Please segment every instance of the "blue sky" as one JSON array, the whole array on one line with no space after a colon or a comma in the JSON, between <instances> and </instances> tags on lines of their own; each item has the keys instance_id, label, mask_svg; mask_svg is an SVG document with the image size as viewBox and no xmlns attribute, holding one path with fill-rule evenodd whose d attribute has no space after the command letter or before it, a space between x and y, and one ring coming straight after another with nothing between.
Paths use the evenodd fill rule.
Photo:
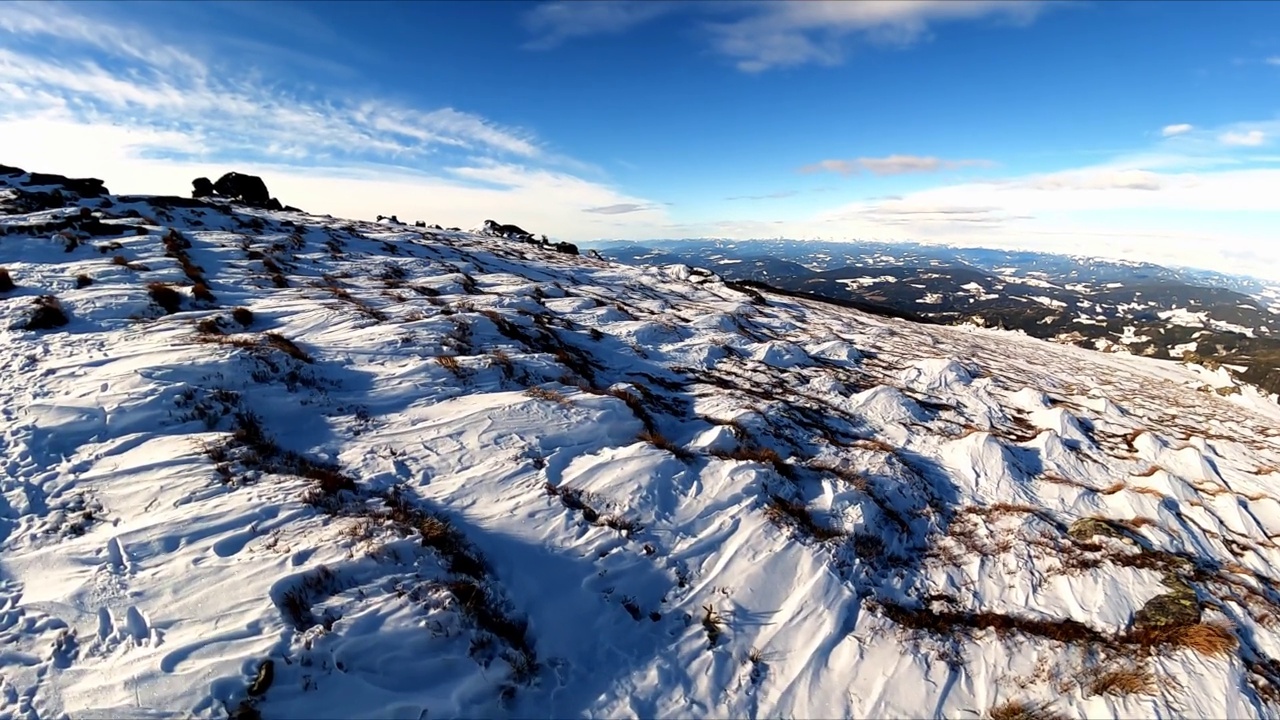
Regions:
<instances>
[{"instance_id":1,"label":"blue sky","mask_svg":"<svg viewBox=\"0 0 1280 720\"><path fill-rule=\"evenodd\" d=\"M1178 263L1280 277L1280 152L1280 2L1186 2L848 1L574 2L0 3L0 161L47 171L102 176L116 192L187 192L191 177L234 169L262 174L281 200L322 212L361 217L387 214L473 228L489 217L576 241L706 236L910 240L1079 252Z\"/></svg>"}]
</instances>

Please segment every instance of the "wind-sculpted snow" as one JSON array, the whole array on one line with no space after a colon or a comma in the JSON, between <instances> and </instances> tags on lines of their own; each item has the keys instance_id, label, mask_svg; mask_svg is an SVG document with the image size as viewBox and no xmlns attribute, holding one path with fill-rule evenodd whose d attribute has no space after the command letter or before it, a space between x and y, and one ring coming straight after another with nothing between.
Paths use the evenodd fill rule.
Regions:
<instances>
[{"instance_id":1,"label":"wind-sculpted snow","mask_svg":"<svg viewBox=\"0 0 1280 720\"><path fill-rule=\"evenodd\" d=\"M1270 717L1280 713L1280 491L1280 410L1255 394L1205 395L1196 372L1173 363L1096 353L990 330L919 325L808 300L737 289L688 266L629 268L515 240L164 198L31 198L26 175L8 175L0 260L16 287L0 296L5 352L0 355L0 715L21 718L260 717L264 718L631 717ZM55 296L68 322L47 330L24 329L40 297Z\"/></svg>"}]
</instances>

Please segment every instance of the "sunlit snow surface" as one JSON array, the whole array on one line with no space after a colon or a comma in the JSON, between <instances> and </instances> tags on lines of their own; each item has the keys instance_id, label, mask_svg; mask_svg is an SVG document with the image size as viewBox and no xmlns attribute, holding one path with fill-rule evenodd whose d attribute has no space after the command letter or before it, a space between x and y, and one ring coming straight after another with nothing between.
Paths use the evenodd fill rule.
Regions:
<instances>
[{"instance_id":1,"label":"sunlit snow surface","mask_svg":"<svg viewBox=\"0 0 1280 720\"><path fill-rule=\"evenodd\" d=\"M478 235L251 210L173 209L117 201L102 213L121 230L65 250L65 240L30 228L76 209L1 217L0 261L19 287L1 297L0 412L0 716L22 718L220 717L243 706L270 718L621 717L977 717L1008 701L1025 701L1071 717L1276 717L1272 678L1280 681L1276 536L1280 534L1280 409L1247 389L1229 397L1200 391L1206 380L1176 363L1097 353L985 329L918 325L770 294L761 301L683 266L638 269ZM1205 622L1230 621L1238 645L1221 656L960 626L941 633L906 627L888 608L1076 622L1105 638L1124 638L1136 611L1169 588L1169 568L1196 591ZM253 468L217 453L251 412L276 444L318 464L333 463L357 488L324 495L314 479ZM462 573L412 525L388 519L386 499L395 487L408 506L443 517L485 563L480 577ZM181 231L217 302L194 302L188 277L161 244L170 227ZM1097 693L1096 675L1132 664L1155 678L1148 694ZM481 587L486 607L523 629L529 668L508 639L487 631L465 582ZM72 321L56 331L18 330L39 294L57 295ZM772 496L803 505L826 540L766 509ZM147 296L150 282L172 282L184 294L182 312L166 316ZM1121 522L1120 536L1072 532L1089 516ZM272 684L250 701L248 690L263 659L273 662ZM266 332L294 341L310 363L263 344ZM199 332L196 322L220 318L222 336ZM239 305L255 313L248 328L229 319Z\"/></svg>"}]
</instances>

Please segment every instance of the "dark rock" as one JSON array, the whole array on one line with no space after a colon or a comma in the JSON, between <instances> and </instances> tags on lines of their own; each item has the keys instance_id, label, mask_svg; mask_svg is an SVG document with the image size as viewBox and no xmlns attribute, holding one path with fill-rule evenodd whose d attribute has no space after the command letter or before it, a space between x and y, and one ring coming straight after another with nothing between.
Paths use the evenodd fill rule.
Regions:
<instances>
[{"instance_id":1,"label":"dark rock","mask_svg":"<svg viewBox=\"0 0 1280 720\"><path fill-rule=\"evenodd\" d=\"M217 196L241 202L245 204L259 206L265 204L272 199L265 183L260 177L232 172L228 172L212 185L214 192Z\"/></svg>"},{"instance_id":2,"label":"dark rock","mask_svg":"<svg viewBox=\"0 0 1280 720\"><path fill-rule=\"evenodd\" d=\"M554 247L557 252L573 255L579 255L579 250L575 244L564 242L557 242Z\"/></svg>"},{"instance_id":3,"label":"dark rock","mask_svg":"<svg viewBox=\"0 0 1280 720\"><path fill-rule=\"evenodd\" d=\"M103 181L95 178L69 178L61 175L41 173L30 173L26 185L60 185L64 190L72 192L82 197L97 197L107 194Z\"/></svg>"},{"instance_id":4,"label":"dark rock","mask_svg":"<svg viewBox=\"0 0 1280 720\"><path fill-rule=\"evenodd\" d=\"M414 226L420 228L425 228L427 224L423 221L418 220L420 221L415 221Z\"/></svg>"},{"instance_id":5,"label":"dark rock","mask_svg":"<svg viewBox=\"0 0 1280 720\"><path fill-rule=\"evenodd\" d=\"M17 176L25 174L25 171L16 167L0 164L0 176L10 177L8 176Z\"/></svg>"},{"instance_id":6,"label":"dark rock","mask_svg":"<svg viewBox=\"0 0 1280 720\"><path fill-rule=\"evenodd\" d=\"M507 224L501 224L491 220L486 220L484 224L484 231L488 234L509 239L529 241L533 241L533 235L518 226Z\"/></svg>"},{"instance_id":7,"label":"dark rock","mask_svg":"<svg viewBox=\"0 0 1280 720\"><path fill-rule=\"evenodd\" d=\"M275 211L279 211L284 209L284 206L274 197L269 199L261 206L265 209Z\"/></svg>"},{"instance_id":8,"label":"dark rock","mask_svg":"<svg viewBox=\"0 0 1280 720\"><path fill-rule=\"evenodd\" d=\"M1134 614L1133 627L1136 631L1149 630L1161 630L1198 624L1201 618L1201 611L1195 591L1180 580L1173 578L1166 578L1163 583L1173 591L1152 598Z\"/></svg>"},{"instance_id":9,"label":"dark rock","mask_svg":"<svg viewBox=\"0 0 1280 720\"><path fill-rule=\"evenodd\" d=\"M199 177L192 181L193 188L192 197L197 198L209 197L214 195L214 185L207 177Z\"/></svg>"}]
</instances>

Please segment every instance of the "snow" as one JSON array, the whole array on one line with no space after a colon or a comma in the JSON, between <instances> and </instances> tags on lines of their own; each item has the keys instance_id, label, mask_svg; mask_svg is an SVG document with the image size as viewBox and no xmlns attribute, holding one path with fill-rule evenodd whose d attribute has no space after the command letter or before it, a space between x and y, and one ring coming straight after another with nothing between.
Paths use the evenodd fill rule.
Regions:
<instances>
[{"instance_id":1,"label":"snow","mask_svg":"<svg viewBox=\"0 0 1280 720\"><path fill-rule=\"evenodd\" d=\"M764 304L688 267L633 268L508 240L276 211L169 208L160 200L130 204L145 218L119 218L120 236L88 239L75 251L21 231L0 236L0 261L20 287L0 299L0 435L0 654L0 716L21 718L224 717L245 702L266 718L631 717L956 717L983 714L1012 696L1086 717L1274 717L1280 710L1244 662L1280 655L1269 594L1237 595L1239 587L1271 587L1279 529L1280 407L1250 391L1226 397L1198 391L1207 370L1125 355L1106 355L985 328L920 325L766 292ZM1239 646L1220 658L1164 646L1139 658L1164 688L1154 696L1091 695L1088 674L1134 649L976 627L938 634L904 624L942 611L1072 622L1121 639L1141 607L1167 590L1162 573L1127 559L1139 546L1118 537L1072 542L1066 528L1091 516L1132 523L1150 564L1189 556L1207 620L1230 617ZM170 228L181 230L217 301L194 301L181 265L160 243ZM51 332L17 329L39 293L57 294L71 322ZM253 462L244 413L255 415L283 460ZM182 286L182 311L166 315L148 299L146 284L159 280ZM831 537L824 540L769 507L771 495L799 504ZM249 689L262 661L272 661L271 685L250 698ZM326 489L325 462L355 488ZM4 216L7 228L67 211ZM278 263L289 287L276 288L262 257ZM247 328L229 319L235 306L254 312ZM222 335L199 331L195 323L219 319ZM451 546L428 528L452 527ZM113 265L113 252L146 270Z\"/></svg>"}]
</instances>

